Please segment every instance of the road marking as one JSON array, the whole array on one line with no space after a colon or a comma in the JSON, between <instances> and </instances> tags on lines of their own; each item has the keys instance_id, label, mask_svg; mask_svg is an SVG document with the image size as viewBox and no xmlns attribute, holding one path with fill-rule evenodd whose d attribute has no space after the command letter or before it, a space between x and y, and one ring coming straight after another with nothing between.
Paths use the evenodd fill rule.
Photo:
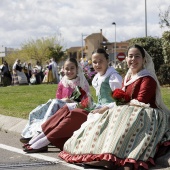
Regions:
<instances>
[{"instance_id":1,"label":"road marking","mask_svg":"<svg viewBox=\"0 0 170 170\"><path fill-rule=\"evenodd\" d=\"M69 164L63 161L56 158L51 157L42 155L40 154L35 153L33 154L29 154L25 153L22 149L20 149L6 145L2 144L0 144L0 148L14 152L25 155L26 156L28 156L33 157L38 159L42 159L46 161L56 162L54 163L58 164L56 163L61 163L62 165L77 169L82 170L85 168L81 167L71 164ZM94 169L90 169L88 170L92 170Z\"/></svg>"}]
</instances>

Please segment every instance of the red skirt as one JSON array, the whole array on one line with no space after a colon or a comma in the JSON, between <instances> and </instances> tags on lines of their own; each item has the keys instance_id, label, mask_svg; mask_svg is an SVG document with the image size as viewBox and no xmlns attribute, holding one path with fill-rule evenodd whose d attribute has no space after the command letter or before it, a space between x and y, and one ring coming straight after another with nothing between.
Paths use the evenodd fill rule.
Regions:
<instances>
[{"instance_id":1,"label":"red skirt","mask_svg":"<svg viewBox=\"0 0 170 170\"><path fill-rule=\"evenodd\" d=\"M68 108L66 105L60 109L44 123L42 125L42 129L44 133L48 139L53 145L62 150L65 142L73 135L73 132L79 129L82 123L84 123L87 119L88 112L82 109L78 108L74 109L71 111L70 112Z\"/></svg>"}]
</instances>

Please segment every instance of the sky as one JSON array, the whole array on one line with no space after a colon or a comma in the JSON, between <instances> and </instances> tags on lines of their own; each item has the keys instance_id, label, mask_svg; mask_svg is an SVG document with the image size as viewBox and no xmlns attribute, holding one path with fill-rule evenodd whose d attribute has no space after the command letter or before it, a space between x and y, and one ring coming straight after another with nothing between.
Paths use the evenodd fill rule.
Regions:
<instances>
[{"instance_id":1,"label":"sky","mask_svg":"<svg viewBox=\"0 0 170 170\"><path fill-rule=\"evenodd\" d=\"M161 29L159 23L159 13L167 10L170 4L169 0L119 0L1 0L0 9L0 46L11 48L20 48L23 43L41 38L45 38L57 36L62 40L62 45L66 48L81 46L82 44L82 36L83 38L93 33L99 33L101 29L104 36L111 42L115 42L115 31L116 33L116 41L118 42L125 41L132 38L145 37L147 29L147 36L157 37L161 37L162 33L167 30L167 28ZM145 25L146 14L147 14L147 28ZM111 23L115 22L116 26ZM145 9L145 1L147 6Z\"/></svg>"}]
</instances>

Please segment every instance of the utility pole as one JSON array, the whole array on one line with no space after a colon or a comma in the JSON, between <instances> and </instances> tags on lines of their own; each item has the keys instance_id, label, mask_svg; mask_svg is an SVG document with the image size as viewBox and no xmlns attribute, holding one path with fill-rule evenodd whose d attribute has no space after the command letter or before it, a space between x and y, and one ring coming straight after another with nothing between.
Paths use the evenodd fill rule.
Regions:
<instances>
[{"instance_id":1,"label":"utility pole","mask_svg":"<svg viewBox=\"0 0 170 170\"><path fill-rule=\"evenodd\" d=\"M82 59L84 54L83 55L83 50L84 46L83 41L84 41L83 37L88 35L84 35L82 32Z\"/></svg>"},{"instance_id":2,"label":"utility pole","mask_svg":"<svg viewBox=\"0 0 170 170\"><path fill-rule=\"evenodd\" d=\"M114 64L116 67L116 23L114 22L113 21L112 25L115 25L115 37L114 50Z\"/></svg>"},{"instance_id":3,"label":"utility pole","mask_svg":"<svg viewBox=\"0 0 170 170\"><path fill-rule=\"evenodd\" d=\"M145 1L145 35L147 38L147 5L146 0Z\"/></svg>"}]
</instances>

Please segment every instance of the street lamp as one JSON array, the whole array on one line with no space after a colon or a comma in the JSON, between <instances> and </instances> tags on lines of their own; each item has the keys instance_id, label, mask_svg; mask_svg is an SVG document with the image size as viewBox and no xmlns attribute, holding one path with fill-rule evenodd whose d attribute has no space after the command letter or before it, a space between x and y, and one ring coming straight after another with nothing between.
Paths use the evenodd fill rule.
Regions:
<instances>
[{"instance_id":1,"label":"street lamp","mask_svg":"<svg viewBox=\"0 0 170 170\"><path fill-rule=\"evenodd\" d=\"M145 35L147 38L147 5L146 0L145 1Z\"/></svg>"},{"instance_id":2,"label":"street lamp","mask_svg":"<svg viewBox=\"0 0 170 170\"><path fill-rule=\"evenodd\" d=\"M84 47L83 42L83 37L88 35L84 35L82 32L82 59L83 57L83 45Z\"/></svg>"},{"instance_id":3,"label":"street lamp","mask_svg":"<svg viewBox=\"0 0 170 170\"><path fill-rule=\"evenodd\" d=\"M115 25L115 37L114 50L114 64L116 67L116 23L114 22L113 21L112 25Z\"/></svg>"}]
</instances>

